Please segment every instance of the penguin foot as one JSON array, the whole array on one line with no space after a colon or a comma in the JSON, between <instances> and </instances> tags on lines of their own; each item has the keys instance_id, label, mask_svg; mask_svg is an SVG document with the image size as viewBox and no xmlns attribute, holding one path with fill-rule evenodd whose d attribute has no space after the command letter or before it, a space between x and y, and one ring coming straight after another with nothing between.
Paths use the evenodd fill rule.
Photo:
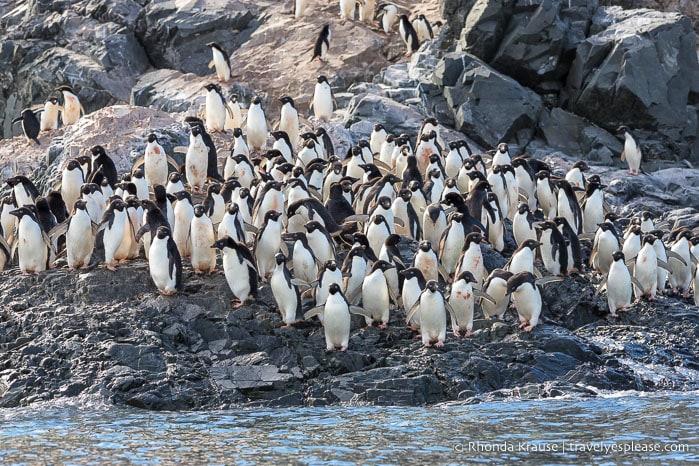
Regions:
<instances>
[{"instance_id":1,"label":"penguin foot","mask_svg":"<svg viewBox=\"0 0 699 466\"><path fill-rule=\"evenodd\" d=\"M384 330L388 328L388 323L384 322L382 322L379 326L380 329Z\"/></svg>"},{"instance_id":2,"label":"penguin foot","mask_svg":"<svg viewBox=\"0 0 699 466\"><path fill-rule=\"evenodd\" d=\"M89 264L85 264L79 268L81 269L79 270L89 270L90 268Z\"/></svg>"},{"instance_id":3,"label":"penguin foot","mask_svg":"<svg viewBox=\"0 0 699 466\"><path fill-rule=\"evenodd\" d=\"M614 312L610 313L610 316L615 318L619 318L620 316L616 313L612 313Z\"/></svg>"},{"instance_id":4,"label":"penguin foot","mask_svg":"<svg viewBox=\"0 0 699 466\"><path fill-rule=\"evenodd\" d=\"M464 336L466 337L464 338L470 338L474 335L473 334L471 330L467 330Z\"/></svg>"},{"instance_id":5,"label":"penguin foot","mask_svg":"<svg viewBox=\"0 0 699 466\"><path fill-rule=\"evenodd\" d=\"M529 325L524 328L525 333L526 332L530 332L532 331L534 327L531 325Z\"/></svg>"},{"instance_id":6,"label":"penguin foot","mask_svg":"<svg viewBox=\"0 0 699 466\"><path fill-rule=\"evenodd\" d=\"M244 304L244 302L239 300L233 300L233 308L236 309L237 309L243 306Z\"/></svg>"},{"instance_id":7,"label":"penguin foot","mask_svg":"<svg viewBox=\"0 0 699 466\"><path fill-rule=\"evenodd\" d=\"M687 289L682 295L682 296L684 299L688 299L692 297L692 293L690 293Z\"/></svg>"},{"instance_id":8,"label":"penguin foot","mask_svg":"<svg viewBox=\"0 0 699 466\"><path fill-rule=\"evenodd\" d=\"M428 341L423 343L424 347L428 348L432 346L430 342Z\"/></svg>"},{"instance_id":9,"label":"penguin foot","mask_svg":"<svg viewBox=\"0 0 699 466\"><path fill-rule=\"evenodd\" d=\"M440 348L444 346L444 342L440 340L436 342L434 346Z\"/></svg>"},{"instance_id":10,"label":"penguin foot","mask_svg":"<svg viewBox=\"0 0 699 466\"><path fill-rule=\"evenodd\" d=\"M194 273L198 275L204 274L202 273L204 272L200 269L194 269Z\"/></svg>"},{"instance_id":11,"label":"penguin foot","mask_svg":"<svg viewBox=\"0 0 699 466\"><path fill-rule=\"evenodd\" d=\"M106 268L111 271L115 271L117 270L116 263L117 262L113 262L106 265Z\"/></svg>"},{"instance_id":12,"label":"penguin foot","mask_svg":"<svg viewBox=\"0 0 699 466\"><path fill-rule=\"evenodd\" d=\"M656 297L652 295L649 295L647 299L649 300L647 301L656 301Z\"/></svg>"},{"instance_id":13,"label":"penguin foot","mask_svg":"<svg viewBox=\"0 0 699 466\"><path fill-rule=\"evenodd\" d=\"M412 338L417 339L421 339L422 337L419 333L417 334ZM417 331L417 330L418 329L414 330Z\"/></svg>"},{"instance_id":14,"label":"penguin foot","mask_svg":"<svg viewBox=\"0 0 699 466\"><path fill-rule=\"evenodd\" d=\"M454 330L453 332L455 337L457 338L461 338L461 334L458 330Z\"/></svg>"},{"instance_id":15,"label":"penguin foot","mask_svg":"<svg viewBox=\"0 0 699 466\"><path fill-rule=\"evenodd\" d=\"M527 322L521 322L521 323L518 328L521 329L523 329L526 325L527 327Z\"/></svg>"}]
</instances>

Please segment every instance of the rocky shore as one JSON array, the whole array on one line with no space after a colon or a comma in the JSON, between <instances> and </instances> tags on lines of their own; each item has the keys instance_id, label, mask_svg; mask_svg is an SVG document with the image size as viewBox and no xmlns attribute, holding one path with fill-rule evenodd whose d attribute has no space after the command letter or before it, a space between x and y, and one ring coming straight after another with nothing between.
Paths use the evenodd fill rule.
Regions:
<instances>
[{"instance_id":1,"label":"rocky shore","mask_svg":"<svg viewBox=\"0 0 699 466\"><path fill-rule=\"evenodd\" d=\"M501 141L549 163L559 175L583 157L608 186L605 197L615 212L625 216L646 209L673 226L699 227L699 171L692 168L699 160L699 68L691 20L678 14L600 6L595 0L442 0L413 5L413 14L424 10L432 20L447 18L439 36L405 60L401 38L355 22L339 22L335 2L319 4L317 13L295 23L288 6L274 2L194 2L192 15L176 3L87 1L0 3L0 29L5 29L0 58L11 66L1 71L0 118L3 130L0 164L3 179L16 171L31 176L43 193L55 185L62 163L96 144L103 145L122 173L142 154L147 133L155 131L167 151L188 141L183 118L199 111L204 99L203 85L210 80L208 40L216 40L232 50L237 74L226 88L247 103L254 94L263 96L272 120L279 110L273 100L286 93L307 106L317 74L329 76L339 107L326 127L339 149L368 138L374 122L383 122L389 132L415 135L425 116L439 117L447 141L467 136L475 148L489 149ZM450 335L442 348L425 348L404 325L404 313L393 312L388 330L363 327L363 319L353 317L349 351L326 353L322 327L314 321L284 329L268 286L262 287L259 301L234 310L223 274L198 276L185 266L183 291L169 298L158 294L142 258L111 272L101 267L79 274L60 267L34 277L23 277L15 265L0 274L0 408L64 398L97 399L154 410L213 409L240 405L259 406L325 405L338 403L417 405L453 401L468 403L511 397L593 396L602 391L699 390L699 309L688 301L666 296L653 303L636 303L618 318L609 317L605 296L596 294L589 273L545 286L543 322L530 333L519 331L513 312L503 322L476 318L473 338L457 339ZM40 138L42 146L30 146L9 123L23 107L41 102L64 80L74 84L88 112L77 124ZM645 175L630 177L619 157L623 143L612 133L621 123L637 129L646 151ZM337 26L329 63L308 65L311 38L326 20ZM506 257L483 245L488 269L504 265ZM214 135L217 147L230 147L231 135ZM404 244L403 258L409 262L416 245Z\"/></svg>"}]
</instances>

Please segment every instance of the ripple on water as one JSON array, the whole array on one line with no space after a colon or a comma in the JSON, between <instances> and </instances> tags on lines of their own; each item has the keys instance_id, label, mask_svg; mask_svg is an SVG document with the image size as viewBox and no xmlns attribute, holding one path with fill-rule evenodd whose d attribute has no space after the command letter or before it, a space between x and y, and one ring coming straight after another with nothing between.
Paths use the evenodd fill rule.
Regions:
<instances>
[{"instance_id":1,"label":"ripple on water","mask_svg":"<svg viewBox=\"0 0 699 466\"><path fill-rule=\"evenodd\" d=\"M47 463L92 464L152 464L193 463L251 465L260 463L297 462L322 465L431 463L439 464L523 462L530 464L556 464L574 462L594 464L632 464L640 462L674 463L699 460L699 433L696 428L699 409L697 393L641 396L632 392L578 400L569 398L534 401L505 401L466 405L450 405L421 408L340 407L277 409L242 409L214 412L157 413L116 407L81 407L49 404L39 407L0 410L0 463L25 464ZM681 442L692 448L686 452L668 451L613 453L603 450L633 444L675 446Z\"/></svg>"}]
</instances>

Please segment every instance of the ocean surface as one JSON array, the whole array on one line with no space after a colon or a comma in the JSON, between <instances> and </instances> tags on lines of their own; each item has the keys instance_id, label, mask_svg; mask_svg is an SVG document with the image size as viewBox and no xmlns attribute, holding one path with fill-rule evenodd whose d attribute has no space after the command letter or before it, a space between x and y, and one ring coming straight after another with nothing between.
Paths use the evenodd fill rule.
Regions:
<instances>
[{"instance_id":1,"label":"ocean surface","mask_svg":"<svg viewBox=\"0 0 699 466\"><path fill-rule=\"evenodd\" d=\"M87 403L83 406L50 403L24 408L0 409L0 464L260 464L444 464L521 462L525 464L675 464L699 461L699 392L676 394L642 394L629 392L588 399L561 398L532 401L500 401L469 405L442 405L431 407L352 407L239 409L208 412L156 412Z\"/></svg>"}]
</instances>

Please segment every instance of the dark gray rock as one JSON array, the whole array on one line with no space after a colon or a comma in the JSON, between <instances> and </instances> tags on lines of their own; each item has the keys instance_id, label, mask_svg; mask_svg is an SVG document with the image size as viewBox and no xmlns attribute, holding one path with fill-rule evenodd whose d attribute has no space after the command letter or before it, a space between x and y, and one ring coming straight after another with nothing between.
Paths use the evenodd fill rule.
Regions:
<instances>
[{"instance_id":1,"label":"dark gray rock","mask_svg":"<svg viewBox=\"0 0 699 466\"><path fill-rule=\"evenodd\" d=\"M597 152L605 149L615 156L620 155L623 148L622 142L610 133L591 123L586 119L557 107L550 109L543 108L539 124L539 130L547 147L575 156L595 161L601 161L602 155ZM608 159L603 161L610 162Z\"/></svg>"},{"instance_id":2,"label":"dark gray rock","mask_svg":"<svg viewBox=\"0 0 699 466\"><path fill-rule=\"evenodd\" d=\"M580 41L584 40L593 14L597 6L597 0L518 0L514 6L512 16L508 18L507 29L497 50L489 64L500 71L513 77L523 84L533 88L548 81L556 82L567 75L576 48Z\"/></svg>"},{"instance_id":3,"label":"dark gray rock","mask_svg":"<svg viewBox=\"0 0 699 466\"><path fill-rule=\"evenodd\" d=\"M424 118L418 111L410 107L391 100L390 98L370 93L365 94L359 94L352 99L346 113L343 125L347 127L362 120L368 120L372 122L382 122L388 133L397 134L405 133L414 134L416 128L419 128Z\"/></svg>"},{"instance_id":4,"label":"dark gray rock","mask_svg":"<svg viewBox=\"0 0 699 466\"><path fill-rule=\"evenodd\" d=\"M696 54L696 40L689 20L681 15L644 10L623 11L617 8L610 8L606 11L614 16L614 22L598 33L589 37L580 43L566 85L567 99L566 108L611 131L623 124L634 128L640 139L657 139L662 143L655 146L654 156L675 160L675 154L697 160L698 154L690 152L696 142L697 128L686 108L699 86L699 67Z\"/></svg>"},{"instance_id":5,"label":"dark gray rock","mask_svg":"<svg viewBox=\"0 0 699 466\"><path fill-rule=\"evenodd\" d=\"M439 5L440 17L445 19L446 31L447 38L451 40L458 38L463 27L467 16L476 1L477 0L440 0Z\"/></svg>"},{"instance_id":6,"label":"dark gray rock","mask_svg":"<svg viewBox=\"0 0 699 466\"><path fill-rule=\"evenodd\" d=\"M208 65L212 58L211 51L205 44L212 41L219 43L225 50L231 52L241 45L256 27L255 15L249 3L239 1L231 2L217 1L204 4L196 4L190 8L180 8L175 1L149 2L139 16L136 27L136 32L154 66L158 68L168 68L201 75L209 74Z\"/></svg>"},{"instance_id":7,"label":"dark gray rock","mask_svg":"<svg viewBox=\"0 0 699 466\"><path fill-rule=\"evenodd\" d=\"M487 147L493 147L504 141L524 147L532 139L542 105L542 100L535 92L520 85L513 79L494 70L482 61L469 54L449 54L443 59L449 62L443 67L442 78L450 80L457 73L459 66L463 67L456 84L444 88L444 97L453 111L457 129L478 143Z\"/></svg>"},{"instance_id":8,"label":"dark gray rock","mask_svg":"<svg viewBox=\"0 0 699 466\"><path fill-rule=\"evenodd\" d=\"M516 0L476 0L465 21L457 47L461 50L469 52L487 62L491 60L495 55L504 36L509 19Z\"/></svg>"}]
</instances>

